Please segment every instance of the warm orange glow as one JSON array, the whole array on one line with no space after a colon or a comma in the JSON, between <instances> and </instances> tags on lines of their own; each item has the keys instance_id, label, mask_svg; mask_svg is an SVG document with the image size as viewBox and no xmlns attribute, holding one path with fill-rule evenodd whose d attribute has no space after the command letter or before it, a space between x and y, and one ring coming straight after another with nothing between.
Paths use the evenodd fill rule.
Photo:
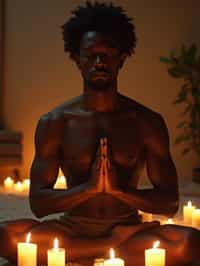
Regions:
<instances>
[{"instance_id":1,"label":"warm orange glow","mask_svg":"<svg viewBox=\"0 0 200 266\"><path fill-rule=\"evenodd\" d=\"M113 259L115 258L115 253L113 248L111 248L110 251L110 258Z\"/></svg>"},{"instance_id":2,"label":"warm orange glow","mask_svg":"<svg viewBox=\"0 0 200 266\"><path fill-rule=\"evenodd\" d=\"M174 224L174 223L173 219L169 218L168 220L167 218L166 224Z\"/></svg>"},{"instance_id":3,"label":"warm orange glow","mask_svg":"<svg viewBox=\"0 0 200 266\"><path fill-rule=\"evenodd\" d=\"M4 187L8 189L12 188L14 183L13 179L12 178L8 176L4 181Z\"/></svg>"},{"instance_id":4,"label":"warm orange glow","mask_svg":"<svg viewBox=\"0 0 200 266\"><path fill-rule=\"evenodd\" d=\"M155 248L156 250L156 247L157 249L160 244L160 241L156 241L155 243L154 241L153 248Z\"/></svg>"},{"instance_id":5,"label":"warm orange glow","mask_svg":"<svg viewBox=\"0 0 200 266\"><path fill-rule=\"evenodd\" d=\"M19 180L18 182L14 184L14 187L17 192L22 192L23 190L23 186L21 182Z\"/></svg>"},{"instance_id":6,"label":"warm orange glow","mask_svg":"<svg viewBox=\"0 0 200 266\"><path fill-rule=\"evenodd\" d=\"M54 241L54 249L58 249L58 238L55 238Z\"/></svg>"},{"instance_id":7,"label":"warm orange glow","mask_svg":"<svg viewBox=\"0 0 200 266\"><path fill-rule=\"evenodd\" d=\"M25 191L29 190L30 186L30 179L24 179L23 182L23 186L24 190L27 190Z\"/></svg>"},{"instance_id":8,"label":"warm orange glow","mask_svg":"<svg viewBox=\"0 0 200 266\"><path fill-rule=\"evenodd\" d=\"M30 243L31 234L30 231L27 235L26 239L26 243Z\"/></svg>"},{"instance_id":9,"label":"warm orange glow","mask_svg":"<svg viewBox=\"0 0 200 266\"><path fill-rule=\"evenodd\" d=\"M65 176L61 175L63 176L58 176L58 177L54 186L54 189L66 189L67 188L67 184Z\"/></svg>"}]
</instances>

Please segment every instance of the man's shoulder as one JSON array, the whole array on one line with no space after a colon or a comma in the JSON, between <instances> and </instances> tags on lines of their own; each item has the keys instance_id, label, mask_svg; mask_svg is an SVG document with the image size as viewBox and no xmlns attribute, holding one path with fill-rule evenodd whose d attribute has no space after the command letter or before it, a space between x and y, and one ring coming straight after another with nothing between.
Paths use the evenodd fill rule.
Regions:
<instances>
[{"instance_id":1,"label":"man's shoulder","mask_svg":"<svg viewBox=\"0 0 200 266\"><path fill-rule=\"evenodd\" d=\"M64 114L67 112L72 112L78 110L80 105L81 97L82 96L77 96L55 107L51 110L48 112L44 114L40 117L40 121L45 123L48 121L56 121L62 119Z\"/></svg>"},{"instance_id":2,"label":"man's shoulder","mask_svg":"<svg viewBox=\"0 0 200 266\"><path fill-rule=\"evenodd\" d=\"M47 131L51 130L51 132L54 128L57 130L61 127L63 123L66 119L65 113L70 112L72 113L79 108L81 96L77 96L53 108L53 109L46 113L42 114L40 118L39 119L37 126L37 130L42 131Z\"/></svg>"},{"instance_id":3,"label":"man's shoulder","mask_svg":"<svg viewBox=\"0 0 200 266\"><path fill-rule=\"evenodd\" d=\"M122 105L122 109L128 110L130 113L134 113L136 117L142 121L146 122L147 123L157 122L163 120L162 115L154 110L153 110L146 106L126 96L122 95L120 95Z\"/></svg>"}]
</instances>

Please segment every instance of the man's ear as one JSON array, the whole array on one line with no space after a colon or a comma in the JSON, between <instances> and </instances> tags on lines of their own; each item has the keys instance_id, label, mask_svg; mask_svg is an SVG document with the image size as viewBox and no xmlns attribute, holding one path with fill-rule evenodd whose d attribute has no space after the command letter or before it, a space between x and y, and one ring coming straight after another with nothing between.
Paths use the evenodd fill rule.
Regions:
<instances>
[{"instance_id":1,"label":"man's ear","mask_svg":"<svg viewBox=\"0 0 200 266\"><path fill-rule=\"evenodd\" d=\"M128 55L126 53L122 53L120 57L120 62L119 67L122 68L122 66L123 66L126 59Z\"/></svg>"}]
</instances>

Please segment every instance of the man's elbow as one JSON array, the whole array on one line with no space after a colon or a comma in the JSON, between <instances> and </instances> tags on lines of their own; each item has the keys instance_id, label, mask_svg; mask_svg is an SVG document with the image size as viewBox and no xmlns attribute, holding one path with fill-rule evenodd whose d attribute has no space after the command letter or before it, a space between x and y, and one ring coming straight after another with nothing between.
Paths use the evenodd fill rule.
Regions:
<instances>
[{"instance_id":1,"label":"man's elbow","mask_svg":"<svg viewBox=\"0 0 200 266\"><path fill-rule=\"evenodd\" d=\"M38 207L38 200L36 200L32 197L29 198L30 208L33 213L37 218L41 218L45 216L43 211L42 208L41 204L40 203Z\"/></svg>"},{"instance_id":2,"label":"man's elbow","mask_svg":"<svg viewBox=\"0 0 200 266\"><path fill-rule=\"evenodd\" d=\"M179 208L179 199L177 198L170 202L168 206L166 215L169 217L173 217L177 212Z\"/></svg>"}]
</instances>

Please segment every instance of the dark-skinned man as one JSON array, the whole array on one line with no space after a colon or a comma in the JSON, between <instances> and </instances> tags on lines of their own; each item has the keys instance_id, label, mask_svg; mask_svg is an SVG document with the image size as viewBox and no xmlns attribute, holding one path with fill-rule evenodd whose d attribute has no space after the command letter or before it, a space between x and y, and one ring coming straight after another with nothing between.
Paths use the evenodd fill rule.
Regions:
<instances>
[{"instance_id":1,"label":"dark-skinned man","mask_svg":"<svg viewBox=\"0 0 200 266\"><path fill-rule=\"evenodd\" d=\"M65 213L58 219L42 221L28 219L6 222L1 224L0 255L11 260L16 260L16 243L25 239L27 232L32 232L32 241L38 244L39 258L40 263L46 263L46 250L51 247L55 236L59 238L60 245L66 248L69 260L92 265L94 257L106 256L110 247L114 247L117 253L126 261L126 266L144 266L144 249L152 247L153 241L160 240L160 246L167 250L167 266L189 265L199 260L200 232L193 228L174 225L161 225L157 222L142 223L138 210L172 217L177 211L179 198L178 194L177 173L170 154L168 132L163 118L157 113L118 92L118 75L127 57L133 54L136 42L134 26L121 7L116 7L110 4L87 2L85 6L80 6L73 13L73 17L63 25L63 34L65 49L76 64L83 78L83 94L65 102L41 117L36 128L35 139L35 155L31 169L30 205L34 214L39 218L55 213ZM68 180L68 189L57 191L53 189L60 167ZM138 184L145 165L152 185L151 189L138 189ZM133 84L129 84L135 89Z\"/></svg>"}]
</instances>

